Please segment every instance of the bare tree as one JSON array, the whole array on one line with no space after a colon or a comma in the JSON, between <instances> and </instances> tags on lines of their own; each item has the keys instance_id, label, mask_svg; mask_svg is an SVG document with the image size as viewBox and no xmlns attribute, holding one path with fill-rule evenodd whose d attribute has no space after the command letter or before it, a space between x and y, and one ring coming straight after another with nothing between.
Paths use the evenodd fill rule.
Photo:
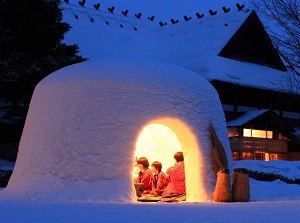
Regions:
<instances>
[{"instance_id":1,"label":"bare tree","mask_svg":"<svg viewBox=\"0 0 300 223\"><path fill-rule=\"evenodd\" d=\"M300 90L299 84L300 80L300 0L250 0L252 7L256 10L272 40L272 41L278 52L283 59L287 65L287 67L292 74L286 81L290 86L290 90L297 88Z\"/></svg>"}]
</instances>

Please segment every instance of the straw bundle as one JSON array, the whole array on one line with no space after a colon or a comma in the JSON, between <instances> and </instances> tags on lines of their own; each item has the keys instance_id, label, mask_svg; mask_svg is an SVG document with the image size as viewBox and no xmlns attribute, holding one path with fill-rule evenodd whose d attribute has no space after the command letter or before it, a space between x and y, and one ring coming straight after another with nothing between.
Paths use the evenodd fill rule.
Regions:
<instances>
[{"instance_id":1,"label":"straw bundle","mask_svg":"<svg viewBox=\"0 0 300 223\"><path fill-rule=\"evenodd\" d=\"M232 195L233 201L240 202L248 202L250 198L250 191L249 176L245 173L235 168L233 176L232 191Z\"/></svg>"},{"instance_id":2,"label":"straw bundle","mask_svg":"<svg viewBox=\"0 0 300 223\"><path fill-rule=\"evenodd\" d=\"M214 194L213 200L216 202L230 202L232 201L232 197L230 185L230 176L227 169L227 171L219 171L217 174L217 181Z\"/></svg>"}]
</instances>

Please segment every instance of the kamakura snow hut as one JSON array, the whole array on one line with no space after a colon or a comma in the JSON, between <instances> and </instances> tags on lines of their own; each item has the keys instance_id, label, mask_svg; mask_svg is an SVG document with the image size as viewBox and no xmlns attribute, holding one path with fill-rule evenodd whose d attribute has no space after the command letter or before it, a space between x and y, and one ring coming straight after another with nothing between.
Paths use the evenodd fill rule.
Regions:
<instances>
[{"instance_id":1,"label":"kamakura snow hut","mask_svg":"<svg viewBox=\"0 0 300 223\"><path fill-rule=\"evenodd\" d=\"M136 200L132 179L132 175L136 145L139 136L144 128L152 124L158 124L168 127L175 135L185 156L186 172L187 201L195 202L212 200L216 179L213 167L209 127L212 122L229 158L230 151L226 128L225 119L217 93L209 83L198 75L182 68L158 63L113 61L98 61L96 62L86 62L64 68L50 75L37 86L32 99L21 141L15 169L3 196L22 197L33 200L46 198L60 201L73 200L104 202L130 202ZM49 191L44 190L43 184L50 184L53 190ZM65 190L64 197L57 197L56 192ZM161 151L154 152L159 160L164 159L160 155ZM78 187L82 188L83 194L76 194ZM171 151L168 156L173 157L175 152Z\"/></svg>"}]
</instances>

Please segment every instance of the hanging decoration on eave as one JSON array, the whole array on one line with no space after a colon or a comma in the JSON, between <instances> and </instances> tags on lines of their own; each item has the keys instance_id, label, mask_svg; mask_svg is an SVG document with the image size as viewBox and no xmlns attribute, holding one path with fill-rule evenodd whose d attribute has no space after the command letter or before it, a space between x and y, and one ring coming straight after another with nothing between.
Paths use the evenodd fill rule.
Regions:
<instances>
[{"instance_id":1,"label":"hanging decoration on eave","mask_svg":"<svg viewBox=\"0 0 300 223\"><path fill-rule=\"evenodd\" d=\"M149 20L153 22L155 18L155 16L150 16L152 17L148 17Z\"/></svg>"},{"instance_id":2,"label":"hanging decoration on eave","mask_svg":"<svg viewBox=\"0 0 300 223\"><path fill-rule=\"evenodd\" d=\"M197 12L196 15L198 19L205 17L204 16L204 14L199 14L201 13Z\"/></svg>"},{"instance_id":3,"label":"hanging decoration on eave","mask_svg":"<svg viewBox=\"0 0 300 223\"><path fill-rule=\"evenodd\" d=\"M96 3L98 4L94 4L93 7L97 10L99 10L100 6L100 3Z\"/></svg>"},{"instance_id":4,"label":"hanging decoration on eave","mask_svg":"<svg viewBox=\"0 0 300 223\"><path fill-rule=\"evenodd\" d=\"M139 19L141 18L142 14L143 13L137 13L139 14L135 14L135 17Z\"/></svg>"},{"instance_id":5,"label":"hanging decoration on eave","mask_svg":"<svg viewBox=\"0 0 300 223\"><path fill-rule=\"evenodd\" d=\"M120 12L125 16L127 16L129 11L127 10Z\"/></svg>"},{"instance_id":6,"label":"hanging decoration on eave","mask_svg":"<svg viewBox=\"0 0 300 223\"><path fill-rule=\"evenodd\" d=\"M212 14L212 16L217 14L217 11L212 11L210 8L209 12L211 16Z\"/></svg>"},{"instance_id":7,"label":"hanging decoration on eave","mask_svg":"<svg viewBox=\"0 0 300 223\"><path fill-rule=\"evenodd\" d=\"M159 23L159 24L161 27L167 25L166 21L164 24L161 20Z\"/></svg>"},{"instance_id":8,"label":"hanging decoration on eave","mask_svg":"<svg viewBox=\"0 0 300 223\"><path fill-rule=\"evenodd\" d=\"M187 17L186 15L182 17L185 19L183 20L188 21L192 19L192 17Z\"/></svg>"},{"instance_id":9,"label":"hanging decoration on eave","mask_svg":"<svg viewBox=\"0 0 300 223\"><path fill-rule=\"evenodd\" d=\"M222 9L224 12L224 13L228 13L231 9L229 8L225 8L227 7L223 6Z\"/></svg>"},{"instance_id":10,"label":"hanging decoration on eave","mask_svg":"<svg viewBox=\"0 0 300 223\"><path fill-rule=\"evenodd\" d=\"M239 12L240 11L245 11L246 13L250 11L249 9L244 9L245 5L237 3L236 2L236 6ZM78 3L82 8L86 8L87 9L85 6L86 0L82 0L78 1ZM232 8L223 6L222 9L224 13L228 13L232 10L230 9ZM95 10L100 11L100 7L101 5L102 4L98 3L93 5L93 6ZM200 19L204 17L204 13L201 13L197 12L195 14L198 19ZM115 8L115 6L112 6L106 9L111 13L114 14ZM127 18L129 11L128 9L121 11L122 15L126 16ZM183 17L184 21L188 21L192 19L192 17L190 16L184 15ZM217 15L217 11L214 11L211 9L208 11L211 16ZM110 23L104 15L98 15L103 18L106 24L107 25L111 24ZM166 26L169 23L161 21L159 23L160 27ZM137 19L141 19L142 13L140 12L134 15ZM170 20L172 24L176 24L180 22L177 18L177 20L173 19ZM155 16L151 16L147 17L149 21L153 22L155 18ZM74 13L75 19L79 19L79 17L77 13L73 9ZM89 16L89 20L94 23L95 19L96 18ZM119 24L120 28L124 28L124 25L120 22ZM65 3L71 5L69 0L64 0ZM133 30L137 31L137 27L133 26Z\"/></svg>"},{"instance_id":11,"label":"hanging decoration on eave","mask_svg":"<svg viewBox=\"0 0 300 223\"><path fill-rule=\"evenodd\" d=\"M176 21L173 19L170 20L172 24L175 24L179 22L179 20L176 20Z\"/></svg>"},{"instance_id":12,"label":"hanging decoration on eave","mask_svg":"<svg viewBox=\"0 0 300 223\"><path fill-rule=\"evenodd\" d=\"M79 1L78 4L83 7L84 7L84 6L86 2L86 0L81 0L83 1Z\"/></svg>"},{"instance_id":13,"label":"hanging decoration on eave","mask_svg":"<svg viewBox=\"0 0 300 223\"><path fill-rule=\"evenodd\" d=\"M243 10L244 6L245 5L241 5L238 3L237 2L236 6L238 10L239 11Z\"/></svg>"},{"instance_id":14,"label":"hanging decoration on eave","mask_svg":"<svg viewBox=\"0 0 300 223\"><path fill-rule=\"evenodd\" d=\"M114 12L115 7L113 6L109 8L108 7L108 11L112 13Z\"/></svg>"}]
</instances>

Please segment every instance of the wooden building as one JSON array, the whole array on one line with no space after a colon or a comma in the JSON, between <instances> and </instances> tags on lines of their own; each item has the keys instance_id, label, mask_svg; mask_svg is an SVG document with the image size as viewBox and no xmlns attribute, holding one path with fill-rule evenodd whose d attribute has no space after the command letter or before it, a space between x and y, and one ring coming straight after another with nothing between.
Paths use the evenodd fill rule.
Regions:
<instances>
[{"instance_id":1,"label":"wooden building","mask_svg":"<svg viewBox=\"0 0 300 223\"><path fill-rule=\"evenodd\" d=\"M239 117L227 123L229 137L233 160L250 159L270 161L268 160L287 160L292 158L288 148L289 147L288 142L292 142L300 146L300 142L294 134L295 130L281 118L272 110L258 110L252 111L245 112Z\"/></svg>"},{"instance_id":2,"label":"wooden building","mask_svg":"<svg viewBox=\"0 0 300 223\"><path fill-rule=\"evenodd\" d=\"M287 160L300 160L300 144L299 136L295 135L297 129L300 129L300 95L273 89L267 89L222 81L223 80L212 80L211 82L218 92L222 103L227 122L230 141L233 156L233 160L247 159L270 160L276 160L280 159ZM287 70L255 12L253 11L223 48L218 55L220 56L270 67L274 69L286 72Z\"/></svg>"}]
</instances>

